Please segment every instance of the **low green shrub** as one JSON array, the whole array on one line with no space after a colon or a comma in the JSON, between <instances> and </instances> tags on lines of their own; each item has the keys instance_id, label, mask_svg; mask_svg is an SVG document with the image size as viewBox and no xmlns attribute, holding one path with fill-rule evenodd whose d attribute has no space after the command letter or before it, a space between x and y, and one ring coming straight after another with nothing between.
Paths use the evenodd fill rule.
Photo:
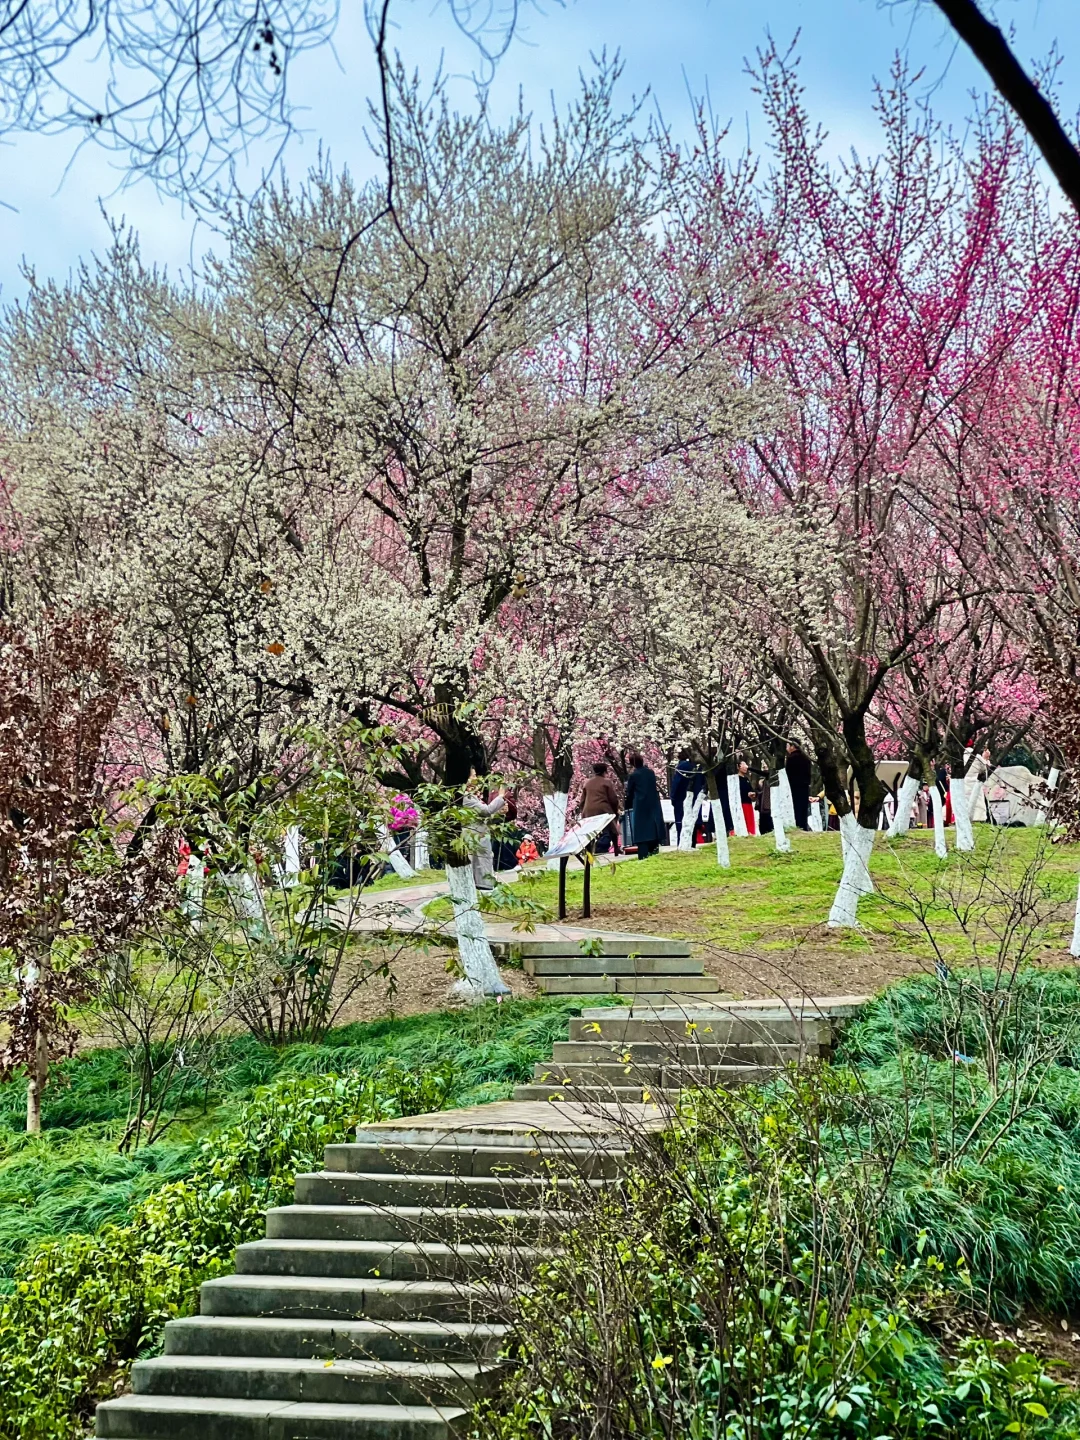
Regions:
<instances>
[{"instance_id":1,"label":"low green shrub","mask_svg":"<svg viewBox=\"0 0 1080 1440\"><path fill-rule=\"evenodd\" d=\"M162 1140L121 1155L115 1145L128 1120L130 1079L124 1057L116 1050L93 1050L57 1066L45 1092L45 1130L39 1138L24 1135L25 1088L17 1083L0 1086L0 1295L9 1289L17 1263L33 1244L68 1233L96 1231L104 1223L125 1221L144 1198L164 1182L189 1176L197 1162L200 1139L230 1123L237 1107L278 1074L311 1075L372 1072L394 1058L407 1070L453 1068L457 1105L505 1098L514 1084L529 1077L536 1062L549 1058L554 1040L566 1035L569 1015L580 1011L580 997L554 997L531 1001L510 1001L502 1005L351 1024L333 1032L320 1044L300 1044L275 1050L248 1036L231 1037L220 1044L200 1104L184 1109Z\"/></svg>"},{"instance_id":2,"label":"low green shrub","mask_svg":"<svg viewBox=\"0 0 1080 1440\"><path fill-rule=\"evenodd\" d=\"M96 1404L122 1386L133 1359L157 1342L166 1319L192 1311L202 1281L229 1268L236 1245L262 1235L264 1209L289 1198L295 1172L320 1164L325 1145L350 1139L358 1123L444 1107L455 1080L448 1064L417 1073L389 1060L371 1074L280 1075L242 1106L233 1124L202 1144L192 1177L165 1185L141 1202L126 1225L107 1225L95 1235L71 1235L39 1247L18 1270L13 1294L0 1301L0 1435L5 1440L63 1440L81 1434Z\"/></svg>"},{"instance_id":3,"label":"low green shrub","mask_svg":"<svg viewBox=\"0 0 1080 1440\"><path fill-rule=\"evenodd\" d=\"M1080 1403L1037 1357L979 1333L986 1303L1055 1302L1075 1280L1077 1243L1067 1234L1073 1201L1060 1186L1079 1161L1071 1121L1075 1093L1058 1088L1026 1095L1004 1132L984 1070L931 1063L926 1092L902 1091L898 1066L871 1074L825 1068L730 1094L686 1094L679 1125L663 1138L626 1130L637 1154L623 1186L598 1193L581 1184L558 1222L563 1252L520 1280L521 1290L500 1311L511 1330L509 1383L503 1397L478 1411L477 1432L486 1440L655 1438L700 1440L910 1440L923 1436L1071 1440L1080 1435ZM952 1125L964 1135L981 1117L984 1156L958 1155L943 1143ZM1057 1169L1034 1185L1043 1156L1058 1151ZM950 1087L969 1087L945 1124Z\"/></svg>"}]
</instances>

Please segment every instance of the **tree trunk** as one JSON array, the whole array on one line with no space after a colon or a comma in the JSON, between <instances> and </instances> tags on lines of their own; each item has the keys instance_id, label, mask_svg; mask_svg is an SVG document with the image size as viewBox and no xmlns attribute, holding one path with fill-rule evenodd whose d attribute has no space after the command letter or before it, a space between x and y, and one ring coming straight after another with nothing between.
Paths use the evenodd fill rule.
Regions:
<instances>
[{"instance_id":1,"label":"tree trunk","mask_svg":"<svg viewBox=\"0 0 1080 1440\"><path fill-rule=\"evenodd\" d=\"M35 1034L33 1063L28 1077L26 1130L28 1134L39 1134L41 1130L41 1113L42 1095L48 1073L48 1050L47 1039L43 1031L38 1027Z\"/></svg>"},{"instance_id":2,"label":"tree trunk","mask_svg":"<svg viewBox=\"0 0 1080 1440\"><path fill-rule=\"evenodd\" d=\"M792 848L785 829L785 820L782 807L774 804L773 813L774 836L776 850L781 853L790 853Z\"/></svg>"},{"instance_id":3,"label":"tree trunk","mask_svg":"<svg viewBox=\"0 0 1080 1440\"><path fill-rule=\"evenodd\" d=\"M440 716L436 728L443 742L444 752L444 783L451 788L461 788L468 782L472 770L480 776L488 772L487 756L481 737L467 725L454 718L453 713L460 698L447 687L436 687L436 705Z\"/></svg>"},{"instance_id":4,"label":"tree trunk","mask_svg":"<svg viewBox=\"0 0 1080 1440\"><path fill-rule=\"evenodd\" d=\"M942 859L946 859L948 853L944 821L944 804L936 780L930 787L930 798L932 810L935 842L935 854Z\"/></svg>"},{"instance_id":5,"label":"tree trunk","mask_svg":"<svg viewBox=\"0 0 1080 1440\"><path fill-rule=\"evenodd\" d=\"M401 848L400 843L391 831L385 826L379 826L380 843L386 852L390 865L397 875L404 879L414 878L415 872Z\"/></svg>"},{"instance_id":6,"label":"tree trunk","mask_svg":"<svg viewBox=\"0 0 1080 1440\"><path fill-rule=\"evenodd\" d=\"M738 837L747 838L749 834L742 808L740 780L738 775L728 775L727 780L727 789L734 833Z\"/></svg>"},{"instance_id":7,"label":"tree trunk","mask_svg":"<svg viewBox=\"0 0 1080 1440\"><path fill-rule=\"evenodd\" d=\"M689 852L692 848L692 842L695 825L704 800L704 792L700 791L693 798L693 803L689 803L689 797L684 801L683 816L678 841L678 850Z\"/></svg>"},{"instance_id":8,"label":"tree trunk","mask_svg":"<svg viewBox=\"0 0 1080 1440\"><path fill-rule=\"evenodd\" d=\"M865 734L865 716L861 711L843 718L842 727L854 779L859 794L858 825L873 832L877 829L886 792L885 786L876 774L876 761Z\"/></svg>"},{"instance_id":9,"label":"tree trunk","mask_svg":"<svg viewBox=\"0 0 1080 1440\"><path fill-rule=\"evenodd\" d=\"M471 865L446 867L446 874L454 915L459 954L465 977L453 986L455 996L475 1003L492 996L499 997L509 995L511 991L498 972L478 906L478 898Z\"/></svg>"},{"instance_id":10,"label":"tree trunk","mask_svg":"<svg viewBox=\"0 0 1080 1440\"><path fill-rule=\"evenodd\" d=\"M828 925L833 928L852 928L857 926L857 908L860 895L873 889L869 874L869 861L877 830L860 825L851 811L840 817L842 834L846 840L844 864L840 882L828 919Z\"/></svg>"},{"instance_id":11,"label":"tree trunk","mask_svg":"<svg viewBox=\"0 0 1080 1440\"><path fill-rule=\"evenodd\" d=\"M785 768L782 763L778 768L778 785L776 789L773 809L774 817L774 825L778 816L786 829L796 829L796 820L790 782Z\"/></svg>"},{"instance_id":12,"label":"tree trunk","mask_svg":"<svg viewBox=\"0 0 1080 1440\"><path fill-rule=\"evenodd\" d=\"M905 835L909 828L915 802L921 786L921 777L912 773L911 768L905 776L900 788L895 815L887 833L890 839Z\"/></svg>"},{"instance_id":13,"label":"tree trunk","mask_svg":"<svg viewBox=\"0 0 1080 1440\"><path fill-rule=\"evenodd\" d=\"M730 855L727 831L727 823L720 800L717 774L715 770L709 770L706 781L710 800L711 815L714 826L717 860L718 867L726 869L730 868Z\"/></svg>"},{"instance_id":14,"label":"tree trunk","mask_svg":"<svg viewBox=\"0 0 1080 1440\"><path fill-rule=\"evenodd\" d=\"M950 797L953 809L955 829L955 849L960 852L972 852L975 847L973 830L970 817L967 781L964 777L953 774L950 778Z\"/></svg>"},{"instance_id":15,"label":"tree trunk","mask_svg":"<svg viewBox=\"0 0 1080 1440\"><path fill-rule=\"evenodd\" d=\"M301 871L302 834L299 826L289 826L285 832L284 849L284 878L286 885L294 885Z\"/></svg>"}]
</instances>

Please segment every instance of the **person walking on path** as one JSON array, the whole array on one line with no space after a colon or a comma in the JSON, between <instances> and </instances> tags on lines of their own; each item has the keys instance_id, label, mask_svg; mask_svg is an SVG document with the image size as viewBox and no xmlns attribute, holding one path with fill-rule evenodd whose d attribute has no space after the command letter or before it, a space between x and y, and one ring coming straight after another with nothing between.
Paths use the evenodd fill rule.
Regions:
<instances>
[{"instance_id":1,"label":"person walking on path","mask_svg":"<svg viewBox=\"0 0 1080 1440\"><path fill-rule=\"evenodd\" d=\"M811 761L796 742L788 742L785 766L791 793L796 826L802 830L809 830L809 815L811 772Z\"/></svg>"},{"instance_id":2,"label":"person walking on path","mask_svg":"<svg viewBox=\"0 0 1080 1440\"><path fill-rule=\"evenodd\" d=\"M616 817L612 822L597 838L596 848L598 853L606 853L613 843L618 854L618 827L617 820L622 807L617 788L605 762L597 762L592 765L592 775L583 783L581 799L580 818L585 819L609 813Z\"/></svg>"},{"instance_id":3,"label":"person walking on path","mask_svg":"<svg viewBox=\"0 0 1080 1440\"><path fill-rule=\"evenodd\" d=\"M633 752L629 758L632 769L627 781L625 796L626 808L632 813L632 824L638 859L643 860L657 852L667 833L667 828L664 820L655 773L646 765L641 753Z\"/></svg>"},{"instance_id":4,"label":"person walking on path","mask_svg":"<svg viewBox=\"0 0 1080 1440\"><path fill-rule=\"evenodd\" d=\"M753 801L757 798L756 793L751 787L748 762L744 760L739 762L738 773L741 805L748 835L752 836L757 833L756 820Z\"/></svg>"}]
</instances>

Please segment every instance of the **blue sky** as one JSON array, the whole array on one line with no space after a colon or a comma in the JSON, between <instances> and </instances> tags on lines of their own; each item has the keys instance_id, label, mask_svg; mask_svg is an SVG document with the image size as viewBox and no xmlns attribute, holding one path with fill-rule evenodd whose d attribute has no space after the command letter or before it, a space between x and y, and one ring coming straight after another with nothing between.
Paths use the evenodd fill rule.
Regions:
<instances>
[{"instance_id":1,"label":"blue sky","mask_svg":"<svg viewBox=\"0 0 1080 1440\"><path fill-rule=\"evenodd\" d=\"M771 35L784 46L797 34L811 113L829 130L833 149L871 152L877 143L871 106L873 80L886 75L895 50L904 51L943 120L962 125L973 89L985 90L984 76L925 0L622 0L544 0L523 10L521 27L491 86L496 111L514 105L520 88L528 107L540 113L572 91L591 53L620 51L625 65L623 88L626 98L644 95L678 131L688 126L691 95L708 95L715 116L730 121L738 139L760 135L744 63ZM18 270L23 256L44 276L63 278L78 260L107 244L108 230L100 209L137 227L147 256L172 268L182 267L209 247L212 238L177 201L161 198L147 180L121 189L115 158L87 145L75 155L73 137L20 137L0 150L0 199L13 209L0 209L0 299L12 300L26 291ZM361 175L371 172L363 131L374 71L359 0L342 0L343 14L334 49L304 55L291 72L305 136L290 148L286 167L298 178L312 161L321 141L334 160ZM1071 116L1080 108L1080 0L984 0L1001 24L1012 27L1018 51L1026 63L1048 55L1055 43L1061 55L1059 104ZM439 0L396 0L396 44L409 64L429 76L441 62L450 74L466 76L475 61ZM254 174L269 156L256 153L248 158ZM459 100L468 103L468 83L457 84Z\"/></svg>"}]
</instances>

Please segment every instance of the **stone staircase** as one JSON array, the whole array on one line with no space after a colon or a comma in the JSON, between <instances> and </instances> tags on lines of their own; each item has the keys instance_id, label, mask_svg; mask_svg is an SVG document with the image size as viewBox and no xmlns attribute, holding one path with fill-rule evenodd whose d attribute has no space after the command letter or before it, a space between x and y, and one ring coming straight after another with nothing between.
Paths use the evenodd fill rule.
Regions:
<instances>
[{"instance_id":1,"label":"stone staircase","mask_svg":"<svg viewBox=\"0 0 1080 1440\"><path fill-rule=\"evenodd\" d=\"M545 1252L561 1191L578 1184L603 1185L615 1179L624 1155L589 1117L552 1136L538 1136L536 1120L552 1116L550 1107L523 1107L529 1113L515 1121L515 1107L505 1104L360 1128L357 1143L327 1147L324 1171L296 1177L295 1204L268 1212L266 1239L238 1247L235 1274L202 1285L200 1315L167 1324L162 1356L134 1364L131 1393L98 1407L96 1435L121 1440L444 1440L466 1423L470 1406L496 1377L504 1327L496 1323L498 1280L512 1247L517 1271ZM487 1128L453 1129L486 1111Z\"/></svg>"},{"instance_id":2,"label":"stone staircase","mask_svg":"<svg viewBox=\"0 0 1080 1440\"><path fill-rule=\"evenodd\" d=\"M720 990L717 978L705 974L702 962L693 959L687 942L642 935L596 934L592 940L529 937L514 941L494 941L492 947L497 959L507 959L513 950L520 955L525 972L533 977L539 991L549 994L619 994L648 996L715 994Z\"/></svg>"},{"instance_id":3,"label":"stone staircase","mask_svg":"<svg viewBox=\"0 0 1080 1440\"><path fill-rule=\"evenodd\" d=\"M571 1036L512 1101L361 1126L355 1143L328 1146L322 1171L296 1177L294 1204L268 1211L265 1239L238 1247L235 1273L202 1285L200 1314L166 1325L163 1355L135 1363L131 1392L97 1408L96 1435L114 1440L445 1440L468 1431L471 1407L497 1381L507 1288L526 1283L531 1265L555 1249L572 1191L616 1183L628 1155L626 1138L671 1123L670 1101L692 1078L726 1086L768 1077L783 1065L829 1052L833 1030L861 1001L841 999L771 1006L764 1002L669 1003L587 1010L571 1024Z\"/></svg>"},{"instance_id":4,"label":"stone staircase","mask_svg":"<svg viewBox=\"0 0 1080 1440\"><path fill-rule=\"evenodd\" d=\"M822 1002L807 1012L797 1001L788 1003L718 1001L684 1005L664 1004L588 1010L570 1022L570 1040L554 1043L552 1060L535 1065L532 1081L515 1089L514 1100L665 1104L689 1084L725 1087L766 1080L789 1064L826 1056L831 1050L835 1026L860 1003L858 996Z\"/></svg>"}]
</instances>

